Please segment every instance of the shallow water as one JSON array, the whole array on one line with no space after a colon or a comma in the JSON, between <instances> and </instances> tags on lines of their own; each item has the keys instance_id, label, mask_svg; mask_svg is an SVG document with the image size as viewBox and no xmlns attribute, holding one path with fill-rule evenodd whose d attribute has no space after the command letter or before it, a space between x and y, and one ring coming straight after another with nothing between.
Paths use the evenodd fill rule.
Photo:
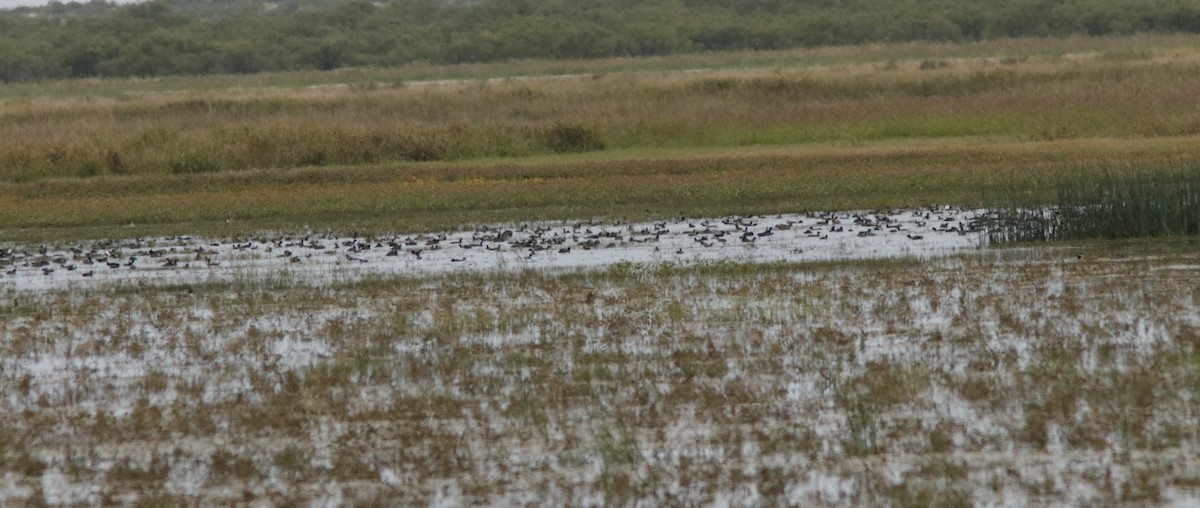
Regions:
<instances>
[{"instance_id":1,"label":"shallow water","mask_svg":"<svg viewBox=\"0 0 1200 508\"><path fill-rule=\"evenodd\" d=\"M229 281L275 274L316 285L377 275L419 275L452 272L592 268L624 262L647 264L721 261L750 262L791 261L795 262L937 256L981 247L983 234L971 226L980 212L942 208L900 212L863 212L698 219L625 224L574 221L483 226L467 231L385 237L340 237L316 234L294 237L224 238L153 238L114 242L108 241L55 245L6 245L0 264L0 283L23 291L89 287L108 284L138 284L171 285Z\"/></svg>"},{"instance_id":2,"label":"shallow water","mask_svg":"<svg viewBox=\"0 0 1200 508\"><path fill-rule=\"evenodd\" d=\"M1051 248L946 255L979 247L972 235L924 231L895 213L902 230L860 237L849 213L812 238L802 232L824 218L785 216L635 225L564 223L501 227L409 238L366 239L150 240L54 247L10 246L15 273L0 298L0 504L236 503L441 505L500 504L918 505L936 503L1005 506L1123 503L1186 505L1200 501L1200 422L1198 358L1200 253L1142 250L1109 258L1101 249L1082 257ZM769 270L560 270L608 260L685 263L688 252L766 261L797 256L927 257L920 263L789 264ZM137 257L132 267L95 266L92 278L61 268L47 275L31 264L93 253L114 258ZM161 267L166 259L195 258L199 247L215 267ZM343 284L373 274L410 274L369 284ZM644 228L663 231L655 242L636 242ZM299 270L278 283L262 284L286 270ZM546 266L533 277L515 270ZM457 277L455 272L484 271L485 276ZM502 260L529 255L526 266ZM188 287L206 279L232 283ZM581 247L600 238L615 244Z\"/></svg>"}]
</instances>

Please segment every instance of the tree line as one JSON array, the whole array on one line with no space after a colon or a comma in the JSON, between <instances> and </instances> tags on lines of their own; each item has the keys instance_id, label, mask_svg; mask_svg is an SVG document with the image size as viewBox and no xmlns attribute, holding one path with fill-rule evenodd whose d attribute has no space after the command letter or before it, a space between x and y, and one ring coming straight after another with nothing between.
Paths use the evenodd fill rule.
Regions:
<instances>
[{"instance_id":1,"label":"tree line","mask_svg":"<svg viewBox=\"0 0 1200 508\"><path fill-rule=\"evenodd\" d=\"M340 68L348 66L393 66L416 62L451 64L528 58L559 59L662 55L676 53L750 49L763 50L874 42L925 41L968 41L1009 37L1126 34L1138 32L1200 33L1200 4L1190 0L487 0L468 2L448 0L387 0L379 1L281 0L274 2L247 2L243 0L158 0L126 6L95 0L85 3L53 3L45 7L0 11L0 82L103 76L139 77Z\"/></svg>"}]
</instances>

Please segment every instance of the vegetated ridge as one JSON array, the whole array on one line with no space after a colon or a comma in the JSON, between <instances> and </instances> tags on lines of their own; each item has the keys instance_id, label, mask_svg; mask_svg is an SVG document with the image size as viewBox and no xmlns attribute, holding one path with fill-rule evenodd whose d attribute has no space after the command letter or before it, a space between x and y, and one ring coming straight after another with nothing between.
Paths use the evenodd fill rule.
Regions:
<instances>
[{"instance_id":1,"label":"vegetated ridge","mask_svg":"<svg viewBox=\"0 0 1200 508\"><path fill-rule=\"evenodd\" d=\"M193 75L400 65L421 61L436 64L502 61L516 59L562 59L657 55L734 50L765 50L877 42L924 41L976 41L1010 37L1200 32L1200 7L1171 0L1106 0L1011 2L921 0L901 3L876 0L782 2L778 0L685 0L563 2L555 0L490 0L475 2L415 0L333 2L309 0L267 2L158 0L130 6L97 1L0 11L0 82L27 81L69 77Z\"/></svg>"}]
</instances>

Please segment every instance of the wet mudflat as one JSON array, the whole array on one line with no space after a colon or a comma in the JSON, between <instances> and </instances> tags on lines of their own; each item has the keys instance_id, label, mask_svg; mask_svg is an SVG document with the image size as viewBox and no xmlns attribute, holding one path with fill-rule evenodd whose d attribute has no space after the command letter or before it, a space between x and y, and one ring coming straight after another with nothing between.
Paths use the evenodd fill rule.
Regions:
<instances>
[{"instance_id":1,"label":"wet mudflat","mask_svg":"<svg viewBox=\"0 0 1200 508\"><path fill-rule=\"evenodd\" d=\"M200 502L467 504L729 503L734 505L967 504L1193 503L1200 494L1200 407L1196 401L1200 383L1200 254L1179 245L979 250L977 238L914 211L888 216L912 218L899 229L854 223L855 217L783 217L672 221L653 243L655 225L537 225L386 239L296 238L209 242L199 254L193 244L115 245L107 256L135 266L85 268L65 253L87 257L92 246L14 246L0 295L0 470L0 501L49 503ZM660 256L532 269L515 263L492 270L462 269L462 256L582 259L622 250ZM885 237L904 254L837 258ZM717 252L723 246L746 257L678 260L673 252ZM320 280L297 268L322 261L344 272ZM785 257L821 252L829 255L799 262ZM435 262L442 270L397 269ZM289 244L319 242L324 250Z\"/></svg>"}]
</instances>

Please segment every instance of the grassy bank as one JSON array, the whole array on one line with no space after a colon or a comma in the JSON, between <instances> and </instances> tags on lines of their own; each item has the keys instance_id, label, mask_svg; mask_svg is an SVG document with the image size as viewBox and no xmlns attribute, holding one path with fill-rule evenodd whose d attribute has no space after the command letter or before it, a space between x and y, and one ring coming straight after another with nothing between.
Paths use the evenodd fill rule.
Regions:
<instances>
[{"instance_id":1,"label":"grassy bank","mask_svg":"<svg viewBox=\"0 0 1200 508\"><path fill-rule=\"evenodd\" d=\"M0 89L0 99L8 101L48 98L88 97L130 98L138 95L228 91L261 88L287 89L334 86L369 87L415 84L431 81L498 79L525 77L627 73L657 73L700 69L735 70L754 68L809 68L861 66L918 65L927 59L985 59L1010 65L1045 59L1054 60L1089 55L1109 60L1131 59L1157 53L1190 52L1194 50L1196 35L1135 35L1126 37L1086 37L1003 39L963 44L931 42L853 45L772 51L731 51L642 57L569 60L521 60L498 63L447 65L416 64L390 68L343 68L333 72L318 71L263 73L251 75L221 75L135 79L94 79L68 80L44 83L12 83Z\"/></svg>"},{"instance_id":2,"label":"grassy bank","mask_svg":"<svg viewBox=\"0 0 1200 508\"><path fill-rule=\"evenodd\" d=\"M890 69L872 67L801 69L766 68L648 76L623 74L596 77L417 86L202 92L118 99L84 98L7 102L0 127L0 180L18 183L52 178L209 173L271 168L315 167L413 161L450 161L591 151L829 143L859 144L879 140L980 136L1013 140L1038 140L1089 137L1138 137L1194 135L1200 132L1200 117L1191 100L1200 94L1200 63L1187 56L1157 58L1150 54L1130 60L1107 60L1094 55L1077 59L1006 65L986 60L925 60Z\"/></svg>"},{"instance_id":3,"label":"grassy bank","mask_svg":"<svg viewBox=\"0 0 1200 508\"><path fill-rule=\"evenodd\" d=\"M476 223L598 217L635 220L659 217L791 212L808 210L893 208L941 203L980 207L989 193L1018 192L1029 199L1052 199L1052 183L1065 177L1080 178L1136 167L1148 172L1178 170L1194 152L1190 140L1160 139L1152 143L1133 141L1064 141L1025 145L848 148L840 147L765 150L745 149L696 155L660 153L651 158L611 156L603 160L562 162L538 158L527 162L495 161L473 164L415 164L170 176L75 179L0 186L0 221L7 239L45 240L63 237L111 237L183 234L239 234L262 230L415 231L447 228Z\"/></svg>"},{"instance_id":4,"label":"grassy bank","mask_svg":"<svg viewBox=\"0 0 1200 508\"><path fill-rule=\"evenodd\" d=\"M518 64L509 69L489 66L153 81L72 82L6 90L0 111L0 235L6 238L244 232L257 229L358 228L369 230L420 230L480 222L601 216L620 218L907 206L934 203L981 205L987 192L1004 186L1043 200L1046 183L1067 174L1177 169L1200 156L1200 112L1193 98L1200 95L1200 54L1185 36L1013 41L966 45L912 44L645 60ZM535 76L568 71L571 75L461 82L409 83L387 75L452 78L501 76L510 71Z\"/></svg>"}]
</instances>

